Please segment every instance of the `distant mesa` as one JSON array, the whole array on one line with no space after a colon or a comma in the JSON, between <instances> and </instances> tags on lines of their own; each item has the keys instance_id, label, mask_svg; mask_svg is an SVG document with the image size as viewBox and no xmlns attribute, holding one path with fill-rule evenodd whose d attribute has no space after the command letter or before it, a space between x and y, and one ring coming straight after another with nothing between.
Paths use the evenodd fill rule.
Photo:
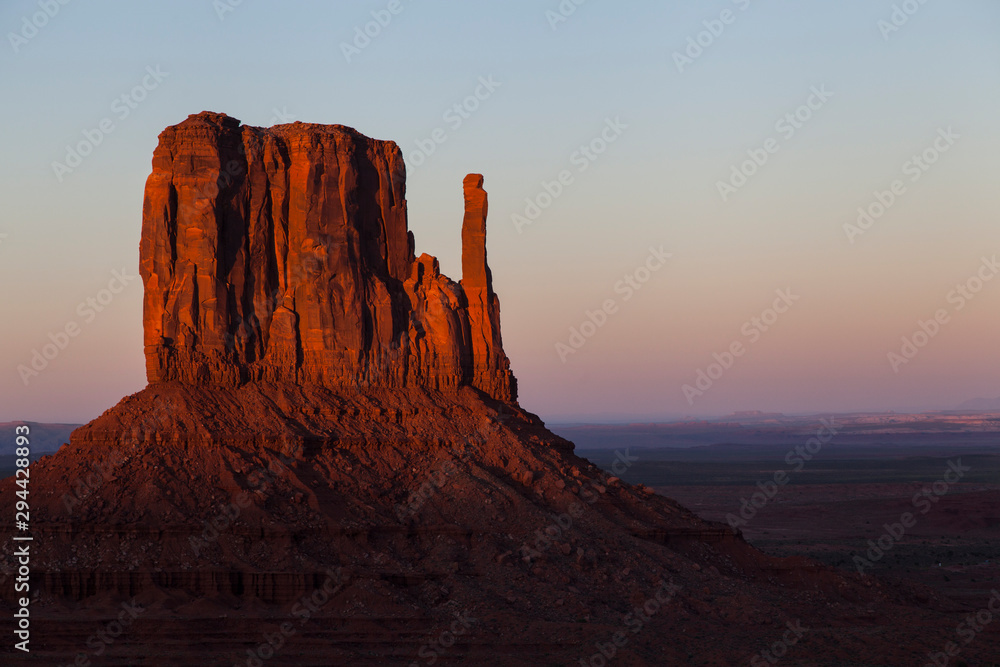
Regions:
<instances>
[{"instance_id":1,"label":"distant mesa","mask_svg":"<svg viewBox=\"0 0 1000 667\"><path fill-rule=\"evenodd\" d=\"M745 419L757 420L766 419L779 419L785 417L784 413L771 412L767 412L759 410L746 410L733 412L730 417L738 420Z\"/></svg>"}]
</instances>

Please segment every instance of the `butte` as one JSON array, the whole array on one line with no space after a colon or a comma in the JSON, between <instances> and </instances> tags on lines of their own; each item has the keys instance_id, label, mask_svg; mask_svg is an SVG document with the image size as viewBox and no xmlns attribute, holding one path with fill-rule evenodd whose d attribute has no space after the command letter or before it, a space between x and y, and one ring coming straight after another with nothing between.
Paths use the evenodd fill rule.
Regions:
<instances>
[{"instance_id":1,"label":"butte","mask_svg":"<svg viewBox=\"0 0 1000 667\"><path fill-rule=\"evenodd\" d=\"M69 443L31 466L33 659L50 665L432 665L599 665L613 657L619 665L737 664L786 636L790 622L814 629L794 649L800 656L861 655L944 638L954 626L913 605L908 593L802 559L769 558L724 524L705 522L675 502L619 480L637 454L622 450L614 476L595 467L518 403L515 379L501 341L500 308L486 253L487 196L481 175L465 177L461 281L442 276L434 256L420 254L408 229L404 161L396 143L371 139L348 127L297 123L267 128L249 127L226 115L204 112L160 134L143 202L140 266L144 287L144 341L148 386L73 433ZM14 575L11 528L0 529L6 574ZM13 478L0 481L2 515L13 516ZM892 639L873 649L870 625L893 626ZM17 597L10 577L2 590L6 611ZM117 627L123 603L138 611Z\"/></svg>"}]
</instances>

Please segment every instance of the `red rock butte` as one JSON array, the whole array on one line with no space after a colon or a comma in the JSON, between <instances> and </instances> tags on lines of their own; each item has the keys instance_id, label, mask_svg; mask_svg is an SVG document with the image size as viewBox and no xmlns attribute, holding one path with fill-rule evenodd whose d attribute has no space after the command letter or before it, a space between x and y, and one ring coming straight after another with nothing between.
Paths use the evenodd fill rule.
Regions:
<instances>
[{"instance_id":1,"label":"red rock butte","mask_svg":"<svg viewBox=\"0 0 1000 667\"><path fill-rule=\"evenodd\" d=\"M725 524L708 521L649 488L620 480L637 457L618 450L612 476L574 453L574 447L517 404L515 382L501 344L499 311L486 256L487 197L479 174L466 177L461 284L442 276L433 256L416 255L407 224L403 160L396 144L367 138L347 127L300 124L255 129L222 114L202 113L162 132L145 193L140 251L149 385L73 432L67 445L31 464L31 656L4 654L3 664L98 664L82 654L128 603L144 609L125 633L93 654L103 665L254 665L310 667L464 663L487 666L598 664L611 645L620 665L740 664L782 635L793 618L816 630L794 650L799 657L871 655L871 664L909 664L953 637L954 617L912 602L915 593L800 558L777 558L760 553ZM19 488L10 476L0 484L0 561L0 612L10 618L21 594L13 589L21 543L13 540ZM476 619L466 635L443 644L457 612ZM647 615L624 645L617 639L642 607Z\"/></svg>"},{"instance_id":2,"label":"red rock butte","mask_svg":"<svg viewBox=\"0 0 1000 667\"><path fill-rule=\"evenodd\" d=\"M462 280L458 284L441 274L435 257L414 254L414 236L408 231L404 158L395 142L373 140L345 126L295 123L268 128L249 127L224 114L202 112L161 133L145 191L140 264L144 285L144 341L149 383L176 382L195 385L241 386L247 383L315 384L335 389L359 386L393 388L412 386L443 390L469 385L500 401L516 401L516 384L501 342L499 308L486 255L487 198L481 175L470 175L464 180L465 214L462 230Z\"/></svg>"}]
</instances>

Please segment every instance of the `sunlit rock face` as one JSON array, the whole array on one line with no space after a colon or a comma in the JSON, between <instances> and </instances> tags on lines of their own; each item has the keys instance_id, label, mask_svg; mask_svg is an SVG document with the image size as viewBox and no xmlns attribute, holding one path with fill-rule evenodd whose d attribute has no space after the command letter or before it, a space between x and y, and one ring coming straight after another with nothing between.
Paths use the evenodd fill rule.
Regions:
<instances>
[{"instance_id":1,"label":"sunlit rock face","mask_svg":"<svg viewBox=\"0 0 1000 667\"><path fill-rule=\"evenodd\" d=\"M436 258L414 254L414 238L407 228L404 161L396 143L373 140L345 126L295 123L268 128L249 127L226 115L204 112L161 132L145 192L140 260L144 287L144 337L148 381L237 386L252 382L389 387L418 386L443 390L470 385L499 400L516 401L516 383L502 348L498 304L486 258L487 199L481 175L470 175L464 181L463 278L459 284L440 274Z\"/></svg>"}]
</instances>

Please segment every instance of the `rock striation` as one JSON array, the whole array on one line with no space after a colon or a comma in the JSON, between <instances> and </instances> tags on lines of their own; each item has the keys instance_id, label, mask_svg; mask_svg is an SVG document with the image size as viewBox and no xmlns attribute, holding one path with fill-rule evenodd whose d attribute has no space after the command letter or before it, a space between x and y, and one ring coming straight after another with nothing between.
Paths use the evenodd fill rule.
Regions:
<instances>
[{"instance_id":1,"label":"rock striation","mask_svg":"<svg viewBox=\"0 0 1000 667\"><path fill-rule=\"evenodd\" d=\"M404 161L395 142L373 140L345 126L295 123L268 128L249 127L224 114L203 112L161 132L145 190L140 264L144 287L144 341L149 383L171 382L235 387L250 383L318 384L329 388L414 386L442 390L471 385L497 400L516 401L516 384L500 340L499 305L486 260L487 198L481 175L470 175L464 182L466 209L462 232L463 279L458 284L441 274L436 258L425 254L415 258L413 233L408 232Z\"/></svg>"}]
</instances>

